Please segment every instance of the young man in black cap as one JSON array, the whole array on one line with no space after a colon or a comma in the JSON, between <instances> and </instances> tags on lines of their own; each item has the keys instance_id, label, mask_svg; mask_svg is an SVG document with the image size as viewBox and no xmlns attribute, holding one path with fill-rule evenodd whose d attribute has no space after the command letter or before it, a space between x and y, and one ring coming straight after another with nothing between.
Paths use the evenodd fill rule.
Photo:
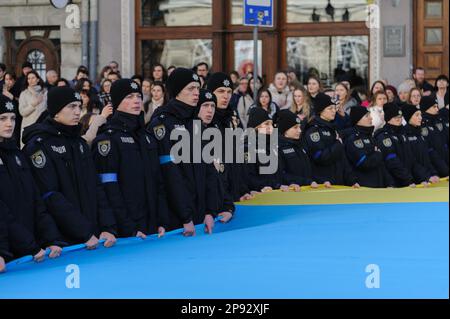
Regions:
<instances>
[{"instance_id":1,"label":"young man in black cap","mask_svg":"<svg viewBox=\"0 0 450 319\"><path fill-rule=\"evenodd\" d=\"M397 103L388 103L383 106L384 114L384 118L386 123L384 127L375 132L374 136L383 155L383 159L387 170L393 178L396 187L416 187L415 183L416 179L420 183L427 180L425 176L420 176L421 169L417 170L413 154L405 134L402 123L403 119L403 114L400 107Z\"/></svg>"},{"instance_id":2,"label":"young man in black cap","mask_svg":"<svg viewBox=\"0 0 450 319\"><path fill-rule=\"evenodd\" d=\"M220 164L220 160L214 158L214 166L217 173L214 173L212 178L216 180L218 192L218 206L219 216L223 217L220 222L225 223L232 219L235 210L235 206L232 198L225 190L219 174L224 168L223 164ZM202 122L202 130L209 128L218 128L213 124L212 124L216 110L217 100L214 94L207 90L201 88L199 99L196 110L194 113Z\"/></svg>"},{"instance_id":3,"label":"young man in black cap","mask_svg":"<svg viewBox=\"0 0 450 319\"><path fill-rule=\"evenodd\" d=\"M184 236L195 236L195 224L204 223L208 233L211 233L214 226L214 215L218 212L205 206L205 198L216 205L218 201L213 192L217 188L211 187L211 194L205 192L210 190L204 182L204 178L200 177L205 171L201 164L192 164L193 154L180 154L189 157L190 161L176 161L172 152L172 147L179 143L188 143L183 145L192 149L193 123L195 109L199 100L200 84L199 77L191 70L183 68L177 68L171 74L166 83L170 99L168 104L161 109L161 113L150 122L149 129L158 141L158 153L169 205L171 212L170 228L184 227ZM176 135L177 139L171 140L172 134ZM187 134L188 140L181 138Z\"/></svg>"},{"instance_id":4,"label":"young man in black cap","mask_svg":"<svg viewBox=\"0 0 450 319\"><path fill-rule=\"evenodd\" d=\"M245 180L250 190L258 192L269 192L273 190L282 188L286 192L289 188L282 184L282 180L281 175L278 169L278 163L271 163L273 155L278 156L277 145L271 142L273 137L270 136L274 134L273 120L269 118L269 114L262 108L257 107L250 110L248 125L249 129L254 129L256 134L256 139L252 141L247 135L245 142ZM271 172L264 172L263 169L268 169L272 166Z\"/></svg>"},{"instance_id":5,"label":"young man in black cap","mask_svg":"<svg viewBox=\"0 0 450 319\"><path fill-rule=\"evenodd\" d=\"M313 174L310 159L305 149L303 141L301 138L302 129L301 128L301 121L298 116L289 110L283 110L278 113L277 124L279 135L279 169L282 179L284 185L290 185L290 189L299 190L300 186L310 186L313 188L318 188L318 183L323 183L327 181L322 178L316 179L318 178L313 179Z\"/></svg>"},{"instance_id":6,"label":"young man in black cap","mask_svg":"<svg viewBox=\"0 0 450 319\"><path fill-rule=\"evenodd\" d=\"M143 115L142 94L140 86L131 79L122 79L113 83L111 90L112 105L115 110L114 114L107 124L102 127L102 131L94 141L92 150L99 178L115 216L119 237L138 237L145 239L147 234L157 233L160 237L165 234L165 230L168 226L168 210L159 165L156 140L145 128Z\"/></svg>"},{"instance_id":7,"label":"young man in black cap","mask_svg":"<svg viewBox=\"0 0 450 319\"><path fill-rule=\"evenodd\" d=\"M220 161L224 168L220 173L221 179L225 190L234 201L240 201L253 198L248 192L249 190L245 182L242 178L243 165L237 162L235 158L236 153L235 150L239 147L241 135L237 136L237 141L233 141L233 147L227 146L225 138L227 130L237 132L236 130L240 125L238 118L237 112L231 108L230 103L232 92L232 82L230 77L226 73L218 72L211 75L207 85L208 90L212 92L217 97L217 105L214 120L215 126L221 131L223 148L222 157ZM227 163L226 158L234 159L231 163ZM227 150L233 150L231 154L227 154Z\"/></svg>"},{"instance_id":8,"label":"young man in black cap","mask_svg":"<svg viewBox=\"0 0 450 319\"><path fill-rule=\"evenodd\" d=\"M439 109L435 95L421 97L420 106L422 113L422 128L421 132L428 144L429 148L429 155L432 163L440 177L447 177L449 174L448 160L449 162L449 152L447 143L443 133L443 125L439 117Z\"/></svg>"},{"instance_id":9,"label":"young man in black cap","mask_svg":"<svg viewBox=\"0 0 450 319\"><path fill-rule=\"evenodd\" d=\"M54 258L59 256L65 244L52 216L48 213L35 184L26 156L20 151L12 138L15 124L15 116L14 104L6 97L0 95L0 201L8 211L8 231L11 251L16 259L26 255L32 255L37 262L46 257L43 249L50 248L50 257Z\"/></svg>"},{"instance_id":10,"label":"young man in black cap","mask_svg":"<svg viewBox=\"0 0 450 319\"><path fill-rule=\"evenodd\" d=\"M31 161L33 174L43 199L65 241L70 244L85 243L88 249L95 249L98 245L100 238L105 240L104 247L111 247L115 243L116 227L114 217L97 177L91 153L87 144L80 136L81 127L79 123L81 111L81 96L69 87L56 87L48 93L48 111L50 116L42 123L31 126L25 131L23 140L26 145L24 150Z\"/></svg>"},{"instance_id":11,"label":"young man in black cap","mask_svg":"<svg viewBox=\"0 0 450 319\"><path fill-rule=\"evenodd\" d=\"M354 172L360 185L365 187L376 188L394 187L394 182L392 178L385 168L382 154L377 146L373 137L374 127L372 123L372 119L371 114L367 108L361 106L351 107L350 116L352 128L346 133L346 137L344 141L347 158L352 166Z\"/></svg>"},{"instance_id":12,"label":"young man in black cap","mask_svg":"<svg viewBox=\"0 0 450 319\"><path fill-rule=\"evenodd\" d=\"M429 146L421 132L422 120L421 110L419 105L416 106L408 104L404 104L402 107L402 113L407 124L404 129L405 131L405 136L410 147L415 160L415 173L423 183L426 186L428 182L432 183L436 183L440 181L436 171L431 162L429 154Z\"/></svg>"},{"instance_id":13,"label":"young man in black cap","mask_svg":"<svg viewBox=\"0 0 450 319\"><path fill-rule=\"evenodd\" d=\"M331 184L352 186L359 189L356 177L352 171L345 155L345 151L343 143L332 122L335 118L337 109L330 96L320 93L315 97L315 115L312 121L308 124L305 137L308 153L311 159L314 177L318 177L322 176L327 179L325 186L330 188Z\"/></svg>"}]
</instances>

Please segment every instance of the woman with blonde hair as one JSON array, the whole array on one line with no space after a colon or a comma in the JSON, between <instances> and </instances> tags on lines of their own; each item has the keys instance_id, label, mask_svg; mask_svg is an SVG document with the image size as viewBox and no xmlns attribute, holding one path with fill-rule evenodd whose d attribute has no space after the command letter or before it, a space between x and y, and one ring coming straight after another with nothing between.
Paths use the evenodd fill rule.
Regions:
<instances>
[{"instance_id":1,"label":"woman with blonde hair","mask_svg":"<svg viewBox=\"0 0 450 319\"><path fill-rule=\"evenodd\" d=\"M291 112L297 115L303 123L308 123L313 117L309 95L306 89L302 86L299 86L293 90L292 99Z\"/></svg>"},{"instance_id":2,"label":"woman with blonde hair","mask_svg":"<svg viewBox=\"0 0 450 319\"><path fill-rule=\"evenodd\" d=\"M387 103L388 99L387 94L384 92L379 91L374 94L371 101L369 108L370 114L371 112L372 122L373 126L375 127L374 132L383 127L385 124L383 107Z\"/></svg>"},{"instance_id":3,"label":"woman with blonde hair","mask_svg":"<svg viewBox=\"0 0 450 319\"><path fill-rule=\"evenodd\" d=\"M408 103L415 106L420 105L420 102L422 97L422 93L420 89L418 88L412 88L410 92L409 91L409 96Z\"/></svg>"},{"instance_id":4,"label":"woman with blonde hair","mask_svg":"<svg viewBox=\"0 0 450 319\"><path fill-rule=\"evenodd\" d=\"M341 82L336 85L335 90L335 98L337 110L336 116L334 122L338 130L343 130L351 127L350 115L350 108L357 106L357 101L352 97L348 86L345 83Z\"/></svg>"}]
</instances>

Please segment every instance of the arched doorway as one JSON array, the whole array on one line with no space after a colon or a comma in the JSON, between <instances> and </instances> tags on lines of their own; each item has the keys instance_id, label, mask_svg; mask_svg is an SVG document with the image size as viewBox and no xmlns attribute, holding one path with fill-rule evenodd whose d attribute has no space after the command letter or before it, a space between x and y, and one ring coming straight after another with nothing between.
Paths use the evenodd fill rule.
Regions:
<instances>
[{"instance_id":1,"label":"arched doorway","mask_svg":"<svg viewBox=\"0 0 450 319\"><path fill-rule=\"evenodd\" d=\"M45 78L45 74L47 70L55 70L59 73L59 57L56 49L51 41L47 39L40 37L31 37L23 42L19 47L17 53L16 74L21 75L21 65L27 61L33 64L33 69L39 73L44 80Z\"/></svg>"}]
</instances>

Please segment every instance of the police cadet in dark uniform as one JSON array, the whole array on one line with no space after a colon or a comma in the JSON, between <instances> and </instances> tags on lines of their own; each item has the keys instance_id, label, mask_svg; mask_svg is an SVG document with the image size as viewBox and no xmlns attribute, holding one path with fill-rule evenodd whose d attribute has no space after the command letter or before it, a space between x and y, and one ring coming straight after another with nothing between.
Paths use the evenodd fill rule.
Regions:
<instances>
[{"instance_id":1,"label":"police cadet in dark uniform","mask_svg":"<svg viewBox=\"0 0 450 319\"><path fill-rule=\"evenodd\" d=\"M27 158L18 148L13 136L15 121L14 105L10 99L0 96L0 201L5 205L8 212L8 228L11 251L16 258L31 254L38 262L46 256L43 248L50 248L50 258L58 257L61 253L61 246L65 245L53 219L48 213L35 184Z\"/></svg>"},{"instance_id":2,"label":"police cadet in dark uniform","mask_svg":"<svg viewBox=\"0 0 450 319\"><path fill-rule=\"evenodd\" d=\"M195 236L195 224L204 223L208 233L211 233L214 226L214 218L217 213L217 190L214 177L208 173L214 174L214 171L210 170L202 163L192 163L192 154L181 154L181 156L188 156L190 160L182 161L177 161L171 151L174 145L192 146L194 112L199 99L200 81L198 76L191 70L183 68L177 68L171 74L166 83L171 100L161 109L161 113L151 121L149 128L158 141L158 153L170 211L170 228L184 227L184 236ZM171 133L178 134L176 139L171 140Z\"/></svg>"},{"instance_id":3,"label":"police cadet in dark uniform","mask_svg":"<svg viewBox=\"0 0 450 319\"><path fill-rule=\"evenodd\" d=\"M331 184L352 186L358 188L359 186L356 177L352 171L347 159L346 160L344 145L332 122L335 118L336 112L336 105L332 102L331 97L320 92L315 99L315 115L313 119L307 126L305 137L307 150L311 160L314 178L324 176L327 180L324 185L329 188Z\"/></svg>"},{"instance_id":4,"label":"police cadet in dark uniform","mask_svg":"<svg viewBox=\"0 0 450 319\"><path fill-rule=\"evenodd\" d=\"M403 119L403 114L400 107L397 103L388 103L383 106L385 122L386 122L384 127L376 131L374 135L378 146L383 154L383 158L386 168L394 180L395 187L415 187L416 179L420 183L427 180L427 176L421 176L421 169L416 166L412 151L406 137L402 123Z\"/></svg>"},{"instance_id":5,"label":"police cadet in dark uniform","mask_svg":"<svg viewBox=\"0 0 450 319\"><path fill-rule=\"evenodd\" d=\"M233 147L227 147L225 138L227 129L235 132L240 127L239 118L236 111L231 107L230 102L233 90L231 78L226 73L218 72L210 76L207 85L208 90L212 92L217 97L217 106L213 122L215 126L221 131L223 151L220 161L223 166L223 170L219 173L225 189L234 201L250 200L253 196L249 194L249 190L247 186L246 181L242 179L244 167L243 163L238 163L235 158L236 151L242 144L241 140L242 134L239 136L237 141L233 141ZM234 159L230 164L226 160L227 156ZM233 154L226 153L233 149Z\"/></svg>"},{"instance_id":6,"label":"police cadet in dark uniform","mask_svg":"<svg viewBox=\"0 0 450 319\"><path fill-rule=\"evenodd\" d=\"M444 131L443 125L439 118L439 110L435 95L422 97L420 104L422 115L422 128L421 132L428 144L430 158L433 165L440 177L447 177L449 174L448 160L449 162L449 152L447 142L442 132Z\"/></svg>"},{"instance_id":7,"label":"police cadet in dark uniform","mask_svg":"<svg viewBox=\"0 0 450 319\"><path fill-rule=\"evenodd\" d=\"M449 96L448 91L444 98L445 103L445 107L441 108L439 112L439 119L438 123L442 123L443 127L443 129L442 133L445 139L447 145L450 145L449 138Z\"/></svg>"},{"instance_id":8,"label":"police cadet in dark uniform","mask_svg":"<svg viewBox=\"0 0 450 319\"><path fill-rule=\"evenodd\" d=\"M367 108L361 106L351 107L350 114L352 128L346 131L344 139L344 143L347 156L360 185L366 187L377 188L394 187L394 181L386 169L384 163L382 154L377 145L373 137L374 128L371 115Z\"/></svg>"},{"instance_id":9,"label":"police cadet in dark uniform","mask_svg":"<svg viewBox=\"0 0 450 319\"><path fill-rule=\"evenodd\" d=\"M217 129L216 125L213 124L214 115L216 110L217 101L216 96L209 91L210 90L201 89L198 103L194 114L194 118L197 117L202 121L202 132L209 128L213 128ZM224 165L220 163L220 160L214 158L214 166L217 173L216 175L216 179L218 191L218 206L219 216L223 217L219 220L223 223L228 222L233 217L235 210L235 206L233 200L228 192L225 191L220 175L224 168ZM206 141L204 144L212 142L212 138L210 141Z\"/></svg>"},{"instance_id":10,"label":"police cadet in dark uniform","mask_svg":"<svg viewBox=\"0 0 450 319\"><path fill-rule=\"evenodd\" d=\"M9 243L8 229L7 224L7 208L4 204L0 202L0 273L5 272L6 270L6 262L10 261L13 257L12 253L10 252Z\"/></svg>"},{"instance_id":11,"label":"police cadet in dark uniform","mask_svg":"<svg viewBox=\"0 0 450 319\"><path fill-rule=\"evenodd\" d=\"M279 135L278 147L279 155L279 169L282 179L284 185L288 185L295 190L299 190L299 186L305 186L309 185L313 188L317 188L318 186L317 182L323 183L327 180L323 179L313 180L313 174L310 159L305 149L303 139L301 139L301 121L299 117L289 110L282 110L278 112L277 119L277 124Z\"/></svg>"},{"instance_id":12,"label":"police cadet in dark uniform","mask_svg":"<svg viewBox=\"0 0 450 319\"><path fill-rule=\"evenodd\" d=\"M112 105L115 111L108 123L101 128L101 132L94 141L92 150L99 177L115 216L119 237L139 237L145 239L147 234L157 233L160 237L165 234L165 230L168 226L168 210L157 151L157 142L150 132L146 131L142 109L142 94L140 86L131 79L122 79L113 83L111 90Z\"/></svg>"},{"instance_id":13,"label":"police cadet in dark uniform","mask_svg":"<svg viewBox=\"0 0 450 319\"><path fill-rule=\"evenodd\" d=\"M104 247L110 247L115 244L116 226L112 213L100 184L98 182L92 155L86 142L80 136L81 127L79 123L81 111L81 99L79 94L69 87L55 87L48 94L48 111L50 116L40 124L34 125L25 130L23 141L25 145L24 151L31 160L33 173L35 180L49 212L53 218L66 243L72 244L85 243L88 249L95 249L98 245L100 239L105 240Z\"/></svg>"},{"instance_id":14,"label":"police cadet in dark uniform","mask_svg":"<svg viewBox=\"0 0 450 319\"><path fill-rule=\"evenodd\" d=\"M427 186L428 182L435 183L439 183L439 178L435 169L432 164L429 154L429 145L423 136L421 131L422 119L421 111L419 105L416 106L408 104L404 104L402 107L402 113L407 124L404 128L407 141L412 151L415 161L415 175L420 177L421 183Z\"/></svg>"},{"instance_id":15,"label":"police cadet in dark uniform","mask_svg":"<svg viewBox=\"0 0 450 319\"><path fill-rule=\"evenodd\" d=\"M282 178L278 168L278 164L275 160L278 156L277 144L271 141L271 136L274 132L273 122L268 113L262 108L257 107L251 109L249 113L248 128L255 129L256 139L252 140L248 135L245 139L245 169L244 173L245 179L250 190L260 192L267 192L282 188L285 192L289 188L282 184ZM265 169L268 171L263 171Z\"/></svg>"}]
</instances>

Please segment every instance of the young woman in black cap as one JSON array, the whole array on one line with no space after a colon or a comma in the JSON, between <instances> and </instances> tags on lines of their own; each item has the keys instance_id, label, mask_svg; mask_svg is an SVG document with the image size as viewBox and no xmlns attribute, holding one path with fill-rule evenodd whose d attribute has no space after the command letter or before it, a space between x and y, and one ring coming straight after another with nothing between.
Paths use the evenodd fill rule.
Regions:
<instances>
[{"instance_id":1,"label":"young woman in black cap","mask_svg":"<svg viewBox=\"0 0 450 319\"><path fill-rule=\"evenodd\" d=\"M63 237L64 241L70 244L77 244L84 243L88 249L95 249L99 243L99 239L105 239L104 247L110 247L115 244L116 224L113 214L106 200L105 195L98 181L90 149L85 140L80 137L81 126L79 125L81 110L81 99L79 94L69 87L55 87L48 94L48 111L50 116L42 123L30 127L25 131L23 140L26 145L24 151L31 161L33 174L39 190L49 212L54 219Z\"/></svg>"},{"instance_id":2,"label":"young woman in black cap","mask_svg":"<svg viewBox=\"0 0 450 319\"><path fill-rule=\"evenodd\" d=\"M255 106L250 112L248 127L255 129L256 139L252 140L248 135L245 140L245 179L250 190L258 192L267 192L278 189L282 186L282 179L278 169L278 163L274 167L273 156L278 157L277 145L272 144L274 131L273 122L269 117L268 113L263 109Z\"/></svg>"},{"instance_id":3,"label":"young woman in black cap","mask_svg":"<svg viewBox=\"0 0 450 319\"><path fill-rule=\"evenodd\" d=\"M352 129L346 133L346 137L344 141L347 158L352 166L354 172L360 185L366 187L377 188L394 187L394 181L384 166L383 155L377 146L373 136L374 128L370 111L366 108L361 106L357 106L350 109L350 114Z\"/></svg>"},{"instance_id":4,"label":"young woman in black cap","mask_svg":"<svg viewBox=\"0 0 450 319\"><path fill-rule=\"evenodd\" d=\"M422 134L422 116L420 106L416 106L408 104L404 104L402 107L402 113L407 124L404 128L405 132L405 136L415 158L415 172L417 177L420 177L419 180L423 181L425 185L429 182L432 183L438 183L439 181L438 173L433 166L429 154L429 146Z\"/></svg>"},{"instance_id":5,"label":"young woman in black cap","mask_svg":"<svg viewBox=\"0 0 450 319\"><path fill-rule=\"evenodd\" d=\"M282 177L282 181L284 185L290 185L290 188L296 191L300 190L300 186L311 186L313 189L318 187L316 180L321 183L326 181L322 179L313 179L313 174L310 159L304 147L301 137L302 130L301 125L301 119L295 114L289 110L283 110L278 113L277 120L277 124L279 135L278 147L279 151L279 171Z\"/></svg>"},{"instance_id":6,"label":"young woman in black cap","mask_svg":"<svg viewBox=\"0 0 450 319\"><path fill-rule=\"evenodd\" d=\"M61 247L65 245L53 218L48 212L40 196L35 183L26 157L18 148L12 138L15 124L15 111L12 101L4 97L0 97L0 203L5 210L6 222L9 235L10 250L14 257L18 258L27 255L33 255L36 262L45 259L45 251L46 247L51 251L50 258L58 257L62 251Z\"/></svg>"},{"instance_id":7,"label":"young woman in black cap","mask_svg":"<svg viewBox=\"0 0 450 319\"><path fill-rule=\"evenodd\" d=\"M397 103L388 103L384 105L384 118L386 125L381 129L375 132L374 136L381 151L386 168L394 180L395 187L415 187L417 182L419 184L427 180L426 176L421 176L421 170L417 170L411 147L407 140L402 124L403 118L403 114L400 107Z\"/></svg>"},{"instance_id":8,"label":"young woman in black cap","mask_svg":"<svg viewBox=\"0 0 450 319\"><path fill-rule=\"evenodd\" d=\"M446 139L443 134L444 128L439 116L439 109L435 95L421 97L420 105L422 113L422 134L429 146L429 155L432 163L437 172L440 177L447 177L449 174L449 169L448 165L449 161L449 151Z\"/></svg>"},{"instance_id":9,"label":"young woman in black cap","mask_svg":"<svg viewBox=\"0 0 450 319\"><path fill-rule=\"evenodd\" d=\"M331 184L352 186L358 188L359 186L356 179L346 158L343 143L333 124L336 114L336 106L328 95L321 93L316 95L314 105L315 115L313 120L308 124L305 136L307 149L309 155L311 159L314 177L318 178L322 176L327 178L326 187L330 187Z\"/></svg>"}]
</instances>

